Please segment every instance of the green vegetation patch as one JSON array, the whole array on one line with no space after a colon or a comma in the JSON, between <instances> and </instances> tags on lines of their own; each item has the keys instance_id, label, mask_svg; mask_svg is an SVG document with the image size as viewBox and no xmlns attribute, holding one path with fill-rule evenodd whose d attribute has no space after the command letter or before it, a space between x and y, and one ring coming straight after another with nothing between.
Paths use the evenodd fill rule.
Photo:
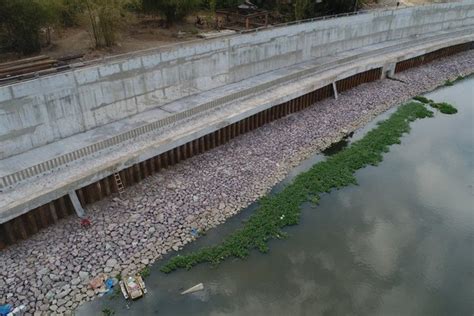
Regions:
<instances>
[{"instance_id":1,"label":"green vegetation patch","mask_svg":"<svg viewBox=\"0 0 474 316\"><path fill-rule=\"evenodd\" d=\"M453 80L449 80L449 79L445 81L444 85L447 86L452 86L457 82L463 80L469 76L464 76L460 75Z\"/></svg>"},{"instance_id":2,"label":"green vegetation patch","mask_svg":"<svg viewBox=\"0 0 474 316\"><path fill-rule=\"evenodd\" d=\"M450 104L445 102L439 103L431 102L430 105L432 107L438 109L441 113L446 114L454 114L458 112L456 108Z\"/></svg>"},{"instance_id":3,"label":"green vegetation patch","mask_svg":"<svg viewBox=\"0 0 474 316\"><path fill-rule=\"evenodd\" d=\"M261 199L259 208L249 219L244 226L225 238L221 244L211 247L206 247L192 253L171 258L160 270L165 273L169 273L179 268L189 269L195 265L206 262L217 264L229 257L245 258L253 248L263 252L268 252L268 241L275 238L279 239L287 236L281 229L286 226L298 224L300 217L300 205L306 201L310 201L317 204L321 193L326 192L356 183L355 172L369 165L376 165L383 160L383 153L389 152L389 145L399 144L402 135L410 131L410 122L423 118L432 117L434 113L418 102L411 102L401 106L390 118L380 123L362 139L354 143L349 147L335 154L324 161L314 165L310 170L297 176L292 183L279 193Z\"/></svg>"},{"instance_id":4,"label":"green vegetation patch","mask_svg":"<svg viewBox=\"0 0 474 316\"><path fill-rule=\"evenodd\" d=\"M104 308L102 311L102 315L105 316L111 316L115 315L115 311L109 308Z\"/></svg>"},{"instance_id":5,"label":"green vegetation patch","mask_svg":"<svg viewBox=\"0 0 474 316\"><path fill-rule=\"evenodd\" d=\"M145 279L150 275L150 268L147 266L145 266L139 273L142 278Z\"/></svg>"},{"instance_id":6,"label":"green vegetation patch","mask_svg":"<svg viewBox=\"0 0 474 316\"><path fill-rule=\"evenodd\" d=\"M438 109L441 113L446 114L454 114L458 112L456 108L450 104L445 102L439 103L434 102L434 101L423 96L415 96L413 99L420 102L425 104L429 104L432 107Z\"/></svg>"},{"instance_id":7,"label":"green vegetation patch","mask_svg":"<svg viewBox=\"0 0 474 316\"><path fill-rule=\"evenodd\" d=\"M434 101L423 96L417 96L413 97L413 99L420 102L425 104L429 104L433 102L434 102Z\"/></svg>"}]
</instances>

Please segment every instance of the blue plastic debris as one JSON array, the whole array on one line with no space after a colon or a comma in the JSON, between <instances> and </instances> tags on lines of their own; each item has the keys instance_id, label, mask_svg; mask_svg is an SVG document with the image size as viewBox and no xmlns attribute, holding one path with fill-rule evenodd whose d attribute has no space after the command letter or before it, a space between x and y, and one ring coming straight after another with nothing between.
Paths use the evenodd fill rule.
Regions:
<instances>
[{"instance_id":1,"label":"blue plastic debris","mask_svg":"<svg viewBox=\"0 0 474 316\"><path fill-rule=\"evenodd\" d=\"M192 228L191 230L191 234L195 237L199 236L197 235L199 234L197 229L196 228Z\"/></svg>"},{"instance_id":2,"label":"blue plastic debris","mask_svg":"<svg viewBox=\"0 0 474 316\"><path fill-rule=\"evenodd\" d=\"M106 289L109 290L113 288L114 284L114 282L112 278L110 278L106 280L105 283Z\"/></svg>"},{"instance_id":3,"label":"blue plastic debris","mask_svg":"<svg viewBox=\"0 0 474 316\"><path fill-rule=\"evenodd\" d=\"M10 304L6 304L4 305L0 305L0 316L5 316L12 311L12 306Z\"/></svg>"}]
</instances>

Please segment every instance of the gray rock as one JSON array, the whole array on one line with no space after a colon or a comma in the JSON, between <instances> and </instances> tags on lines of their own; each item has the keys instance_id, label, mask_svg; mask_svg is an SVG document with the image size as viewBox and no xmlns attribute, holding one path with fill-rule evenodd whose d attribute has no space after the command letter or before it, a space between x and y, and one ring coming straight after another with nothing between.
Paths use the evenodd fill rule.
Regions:
<instances>
[{"instance_id":1,"label":"gray rock","mask_svg":"<svg viewBox=\"0 0 474 316\"><path fill-rule=\"evenodd\" d=\"M9 285L13 284L15 280L14 278L7 278L5 281L6 284Z\"/></svg>"},{"instance_id":2,"label":"gray rock","mask_svg":"<svg viewBox=\"0 0 474 316\"><path fill-rule=\"evenodd\" d=\"M56 294L55 298L57 299L61 299L67 296L71 291L70 289L65 289L63 290L57 294Z\"/></svg>"},{"instance_id":3,"label":"gray rock","mask_svg":"<svg viewBox=\"0 0 474 316\"><path fill-rule=\"evenodd\" d=\"M37 274L41 276L42 275L49 273L49 269L45 267L46 268L43 268L38 271L37 270Z\"/></svg>"},{"instance_id":4,"label":"gray rock","mask_svg":"<svg viewBox=\"0 0 474 316\"><path fill-rule=\"evenodd\" d=\"M81 282L81 278L80 277L76 277L78 278L75 278L70 281L71 285L75 285L74 286L79 284Z\"/></svg>"},{"instance_id":5,"label":"gray rock","mask_svg":"<svg viewBox=\"0 0 474 316\"><path fill-rule=\"evenodd\" d=\"M106 263L106 266L112 268L113 268L118 265L118 261L116 259L112 258L110 259L108 259Z\"/></svg>"},{"instance_id":6,"label":"gray rock","mask_svg":"<svg viewBox=\"0 0 474 316\"><path fill-rule=\"evenodd\" d=\"M88 272L80 271L79 274L80 280L84 282L88 280L89 280L89 274Z\"/></svg>"},{"instance_id":7,"label":"gray rock","mask_svg":"<svg viewBox=\"0 0 474 316\"><path fill-rule=\"evenodd\" d=\"M53 292L52 291L48 291L46 295L45 296L47 300L51 301L55 296Z\"/></svg>"},{"instance_id":8,"label":"gray rock","mask_svg":"<svg viewBox=\"0 0 474 316\"><path fill-rule=\"evenodd\" d=\"M40 311L47 311L49 309L49 305L47 304L43 304L39 307Z\"/></svg>"},{"instance_id":9,"label":"gray rock","mask_svg":"<svg viewBox=\"0 0 474 316\"><path fill-rule=\"evenodd\" d=\"M59 281L61 280L61 276L60 276L56 274L51 273L50 275L49 273L49 279L55 282Z\"/></svg>"}]
</instances>

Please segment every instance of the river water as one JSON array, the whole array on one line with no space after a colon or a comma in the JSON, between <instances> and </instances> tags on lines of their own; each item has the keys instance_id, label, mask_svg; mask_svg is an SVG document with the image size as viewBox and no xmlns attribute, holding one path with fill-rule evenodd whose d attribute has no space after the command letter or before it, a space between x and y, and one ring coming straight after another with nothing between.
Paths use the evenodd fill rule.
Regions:
<instances>
[{"instance_id":1,"label":"river water","mask_svg":"<svg viewBox=\"0 0 474 316\"><path fill-rule=\"evenodd\" d=\"M122 297L104 297L82 306L77 310L77 315L99 315L104 307L115 311L115 315L400 315L474 315L474 77L452 86L438 89L426 95L438 102L447 101L456 106L460 113L453 115L436 114L434 118L413 122L411 133L402 137L402 144L393 146L380 165L359 170L356 175L359 184L323 195L319 206L303 204L301 224L284 229L290 234L286 240L270 241L270 253L262 254L255 251L245 260L229 260L216 267L201 264L189 271L181 270L166 275L158 271L159 264L151 268L151 275L146 281L149 292L143 299L130 303L125 302ZM257 206L253 205L183 250L185 252L215 243L240 226ZM322 159L322 155L315 155L296 168L274 191L278 191L296 175ZM179 295L182 290L202 282L206 290L188 295ZM352 139L358 139L370 128L374 126L375 121L354 135ZM377 119L388 117L388 112Z\"/></svg>"}]
</instances>

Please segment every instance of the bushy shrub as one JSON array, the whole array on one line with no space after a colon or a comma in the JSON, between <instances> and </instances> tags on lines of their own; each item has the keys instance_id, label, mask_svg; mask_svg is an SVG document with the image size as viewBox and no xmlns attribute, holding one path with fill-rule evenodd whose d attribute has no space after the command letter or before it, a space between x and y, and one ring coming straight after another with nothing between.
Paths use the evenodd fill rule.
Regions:
<instances>
[{"instance_id":1,"label":"bushy shrub","mask_svg":"<svg viewBox=\"0 0 474 316\"><path fill-rule=\"evenodd\" d=\"M159 14L163 16L169 24L182 20L187 15L192 12L198 9L201 2L201 0L142 0L142 6L145 13Z\"/></svg>"},{"instance_id":2,"label":"bushy shrub","mask_svg":"<svg viewBox=\"0 0 474 316\"><path fill-rule=\"evenodd\" d=\"M30 0L0 0L0 23L2 28L7 35L7 45L14 50L26 54L37 52L41 49L40 34L41 27L44 26L47 21L46 13L43 8L38 2Z\"/></svg>"},{"instance_id":3,"label":"bushy shrub","mask_svg":"<svg viewBox=\"0 0 474 316\"><path fill-rule=\"evenodd\" d=\"M85 9L85 4L83 0L62 0L63 7L62 5L60 13L59 17L62 25L66 27L70 27L79 25L80 20L80 16L84 13Z\"/></svg>"}]
</instances>

